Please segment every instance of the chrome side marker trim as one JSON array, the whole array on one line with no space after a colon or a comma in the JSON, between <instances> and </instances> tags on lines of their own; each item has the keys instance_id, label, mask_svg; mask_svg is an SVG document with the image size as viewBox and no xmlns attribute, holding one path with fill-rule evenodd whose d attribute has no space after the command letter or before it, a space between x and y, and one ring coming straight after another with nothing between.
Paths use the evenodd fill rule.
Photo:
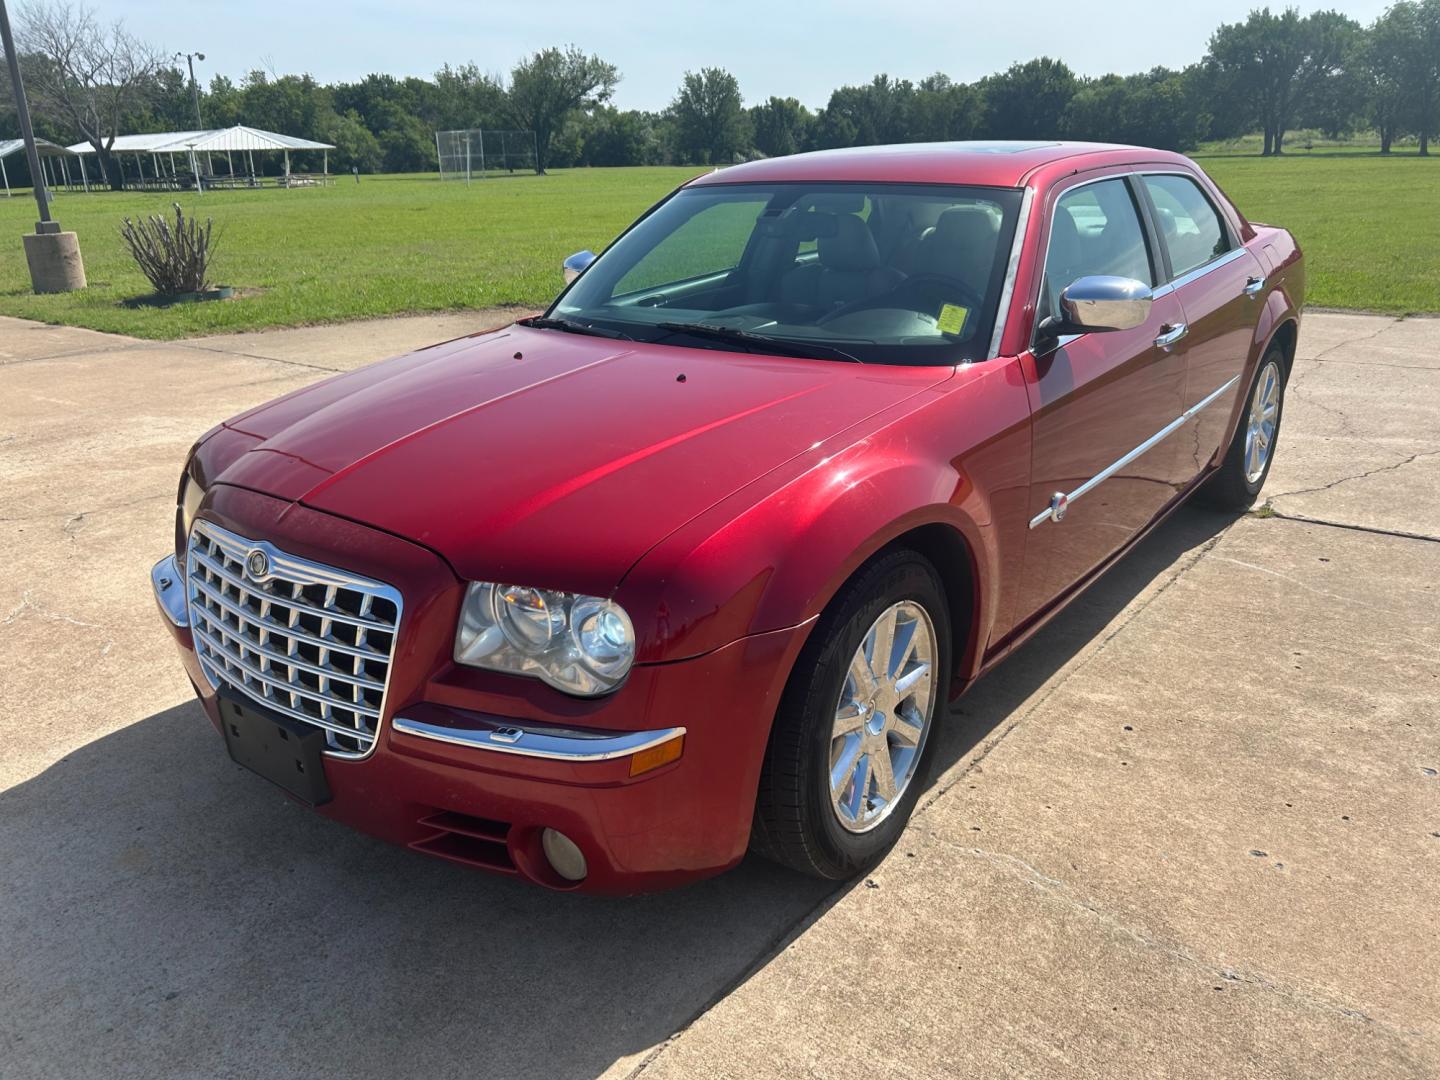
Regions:
<instances>
[{"instance_id":1,"label":"chrome side marker trim","mask_svg":"<svg viewBox=\"0 0 1440 1080\"><path fill-rule=\"evenodd\" d=\"M1048 520L1059 521L1070 505L1162 441L1215 401L1240 379L1237 375L1187 410L1141 444L1075 489L1067 494L1058 493L1053 497L1049 506L1030 520L1029 528L1034 529Z\"/></svg>"},{"instance_id":2,"label":"chrome side marker trim","mask_svg":"<svg viewBox=\"0 0 1440 1080\"><path fill-rule=\"evenodd\" d=\"M685 734L685 727L610 734L600 734L561 729L545 729L512 725L488 729L441 726L397 716L392 720L392 729L397 732L461 746L515 755L570 762L602 761L631 755Z\"/></svg>"},{"instance_id":3,"label":"chrome side marker trim","mask_svg":"<svg viewBox=\"0 0 1440 1080\"><path fill-rule=\"evenodd\" d=\"M158 603L172 624L180 628L187 628L189 624L184 577L179 571L173 555L168 555L154 565L151 572L152 586Z\"/></svg>"}]
</instances>

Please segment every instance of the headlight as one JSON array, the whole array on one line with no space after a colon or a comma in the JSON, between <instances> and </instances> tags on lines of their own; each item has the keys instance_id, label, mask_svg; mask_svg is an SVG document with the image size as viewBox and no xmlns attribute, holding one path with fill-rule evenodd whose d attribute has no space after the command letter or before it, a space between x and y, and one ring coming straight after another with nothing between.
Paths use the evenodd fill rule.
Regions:
<instances>
[{"instance_id":1,"label":"headlight","mask_svg":"<svg viewBox=\"0 0 1440 1080\"><path fill-rule=\"evenodd\" d=\"M534 676L559 689L580 696L598 696L614 690L623 680L634 662L635 636L631 620L620 606L606 599L525 587L478 582L468 586L456 633L454 657L458 664Z\"/></svg>"},{"instance_id":2,"label":"headlight","mask_svg":"<svg viewBox=\"0 0 1440 1080\"><path fill-rule=\"evenodd\" d=\"M179 513L183 536L188 537L189 531L202 502L204 497L204 491L199 484L194 481L188 472L182 477L180 495L177 509Z\"/></svg>"}]
</instances>

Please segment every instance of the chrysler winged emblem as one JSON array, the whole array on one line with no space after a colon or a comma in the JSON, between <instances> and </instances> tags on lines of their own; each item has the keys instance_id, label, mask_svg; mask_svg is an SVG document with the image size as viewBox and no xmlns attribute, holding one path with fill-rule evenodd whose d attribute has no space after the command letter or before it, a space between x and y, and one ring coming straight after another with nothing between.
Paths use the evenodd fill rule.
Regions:
<instances>
[{"instance_id":1,"label":"chrysler winged emblem","mask_svg":"<svg viewBox=\"0 0 1440 1080\"><path fill-rule=\"evenodd\" d=\"M258 582L267 577L270 571L270 564L267 554L261 549L252 549L247 555L245 561L245 569L248 577Z\"/></svg>"}]
</instances>

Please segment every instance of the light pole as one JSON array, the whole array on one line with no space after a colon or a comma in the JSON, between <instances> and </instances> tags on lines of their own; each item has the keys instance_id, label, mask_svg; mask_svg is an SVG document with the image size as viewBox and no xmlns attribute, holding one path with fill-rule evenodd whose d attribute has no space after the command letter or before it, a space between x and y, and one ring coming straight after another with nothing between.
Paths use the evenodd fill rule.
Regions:
<instances>
[{"instance_id":1,"label":"light pole","mask_svg":"<svg viewBox=\"0 0 1440 1080\"><path fill-rule=\"evenodd\" d=\"M86 281L77 238L73 232L62 232L59 223L50 216L48 193L45 186L5 0L0 0L0 46L4 49L18 117L40 217L33 235L24 235L23 242L32 279L32 287L36 293L64 292L85 287Z\"/></svg>"},{"instance_id":2,"label":"light pole","mask_svg":"<svg viewBox=\"0 0 1440 1080\"><path fill-rule=\"evenodd\" d=\"M194 70L194 60L205 61L205 55L199 52L187 53L176 52L174 59L178 60L183 57L187 61L198 129L204 129L201 113L199 92Z\"/></svg>"}]
</instances>

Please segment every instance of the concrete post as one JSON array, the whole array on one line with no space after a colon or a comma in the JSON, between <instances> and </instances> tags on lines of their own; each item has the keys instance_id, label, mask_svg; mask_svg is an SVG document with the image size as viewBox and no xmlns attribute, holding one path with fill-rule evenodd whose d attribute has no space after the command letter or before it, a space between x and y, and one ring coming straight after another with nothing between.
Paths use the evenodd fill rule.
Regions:
<instances>
[{"instance_id":1,"label":"concrete post","mask_svg":"<svg viewBox=\"0 0 1440 1080\"><path fill-rule=\"evenodd\" d=\"M72 231L23 235L23 243L34 291L38 294L67 292L85 288L87 281L76 234Z\"/></svg>"},{"instance_id":2,"label":"concrete post","mask_svg":"<svg viewBox=\"0 0 1440 1080\"><path fill-rule=\"evenodd\" d=\"M86 283L77 237L74 233L62 233L58 222L52 219L43 176L5 0L0 0L0 47L4 52L22 138L25 144L39 216L35 234L23 237L35 292L59 292L84 287Z\"/></svg>"}]
</instances>

